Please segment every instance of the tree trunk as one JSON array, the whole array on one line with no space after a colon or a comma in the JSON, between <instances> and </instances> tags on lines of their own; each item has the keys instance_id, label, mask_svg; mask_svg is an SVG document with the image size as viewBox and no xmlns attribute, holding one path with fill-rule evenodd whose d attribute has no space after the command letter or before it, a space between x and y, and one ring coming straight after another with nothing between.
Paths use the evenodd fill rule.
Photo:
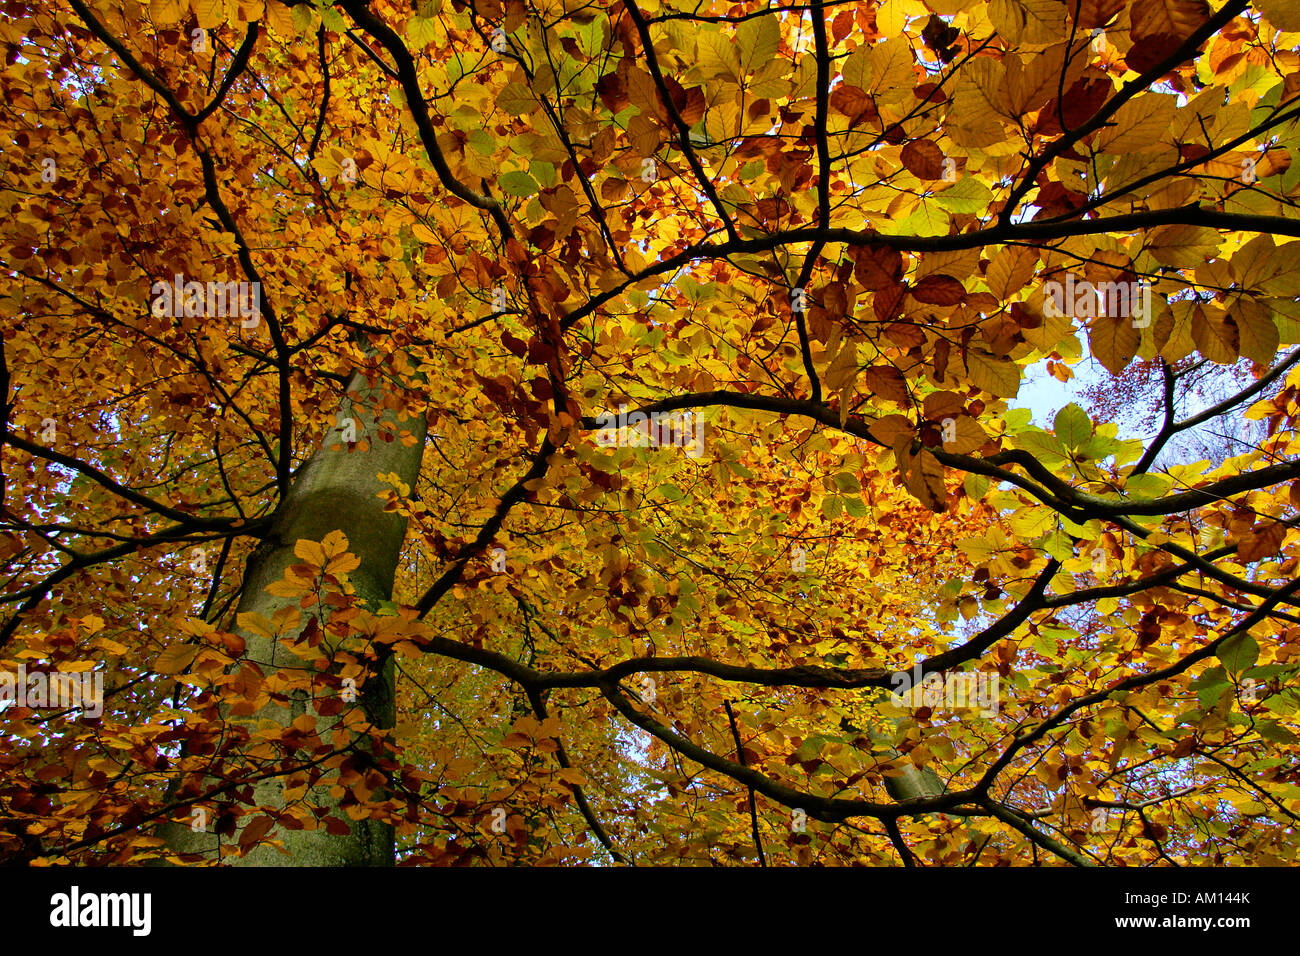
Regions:
<instances>
[{"instance_id":1,"label":"tree trunk","mask_svg":"<svg viewBox=\"0 0 1300 956\"><path fill-rule=\"evenodd\" d=\"M424 416L398 423L417 438L413 445L381 440L374 405L383 398L383 387L369 388L363 375L355 373L349 381L336 424L312 459L298 471L277 512L269 533L248 560L238 613L260 613L269 619L280 608L297 604L297 599L270 595L265 588L282 577L287 566L298 562L293 549L299 539L318 541L336 529L347 535L348 549L362 563L348 575L358 598L373 610L392 597L394 577L408 523L403 516L384 512L378 473L394 473L414 488L420 467L428 425ZM330 811L350 827L348 834L330 834L322 823L317 830L275 829L273 836L283 841L288 856L269 846L254 851L245 857L228 857L232 865L379 866L394 864L394 836L391 824L365 819L354 821L338 811ZM395 722L394 670L391 658L387 658L358 690L357 700L372 725L390 728ZM302 668L305 662L281 646L285 638L274 640L241 630L246 643L244 660L255 663L267 674L281 668ZM162 833L171 851L215 855L219 840L209 819L206 832L173 822L164 827ZM286 728L298 715L315 712L304 699L286 707L271 703L250 717L225 718L252 727L268 719ZM285 806L283 777L260 781L254 788L256 804L279 808ZM336 808L337 803L323 786L310 792L312 804ZM357 441L369 441L367 450L348 449L349 419Z\"/></svg>"}]
</instances>

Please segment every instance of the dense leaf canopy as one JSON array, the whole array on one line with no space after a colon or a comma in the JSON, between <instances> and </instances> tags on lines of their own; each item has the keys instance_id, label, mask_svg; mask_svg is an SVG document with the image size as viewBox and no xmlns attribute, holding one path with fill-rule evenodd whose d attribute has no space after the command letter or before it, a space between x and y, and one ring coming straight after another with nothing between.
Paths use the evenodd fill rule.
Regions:
<instances>
[{"instance_id":1,"label":"dense leaf canopy","mask_svg":"<svg viewBox=\"0 0 1300 956\"><path fill-rule=\"evenodd\" d=\"M1292 863L1300 850L1298 400L1300 181L1300 7L1290 0L776 0L298 0L3 0L0 27L0 321L3 325L0 671L26 674L0 713L0 856L37 863L236 862L307 831L343 836L362 819L392 824L401 863L1088 864ZM313 512L320 533L284 540L282 518L314 455L351 469L350 495ZM1122 390L1140 377L1158 404L1151 430L1126 429L1121 412L1033 398L1043 381ZM102 678L102 713L32 699L32 672ZM1252 438L1209 460L1192 460L1178 440L1244 425ZM1239 371L1232 393L1211 402L1187 384L1209 367ZM400 551L379 559L362 530L404 519ZM392 713L356 705L396 672ZM246 571L278 548L295 556L267 582ZM167 822L220 844L205 855L168 836ZM258 656L257 647L293 655L297 669Z\"/></svg>"}]
</instances>

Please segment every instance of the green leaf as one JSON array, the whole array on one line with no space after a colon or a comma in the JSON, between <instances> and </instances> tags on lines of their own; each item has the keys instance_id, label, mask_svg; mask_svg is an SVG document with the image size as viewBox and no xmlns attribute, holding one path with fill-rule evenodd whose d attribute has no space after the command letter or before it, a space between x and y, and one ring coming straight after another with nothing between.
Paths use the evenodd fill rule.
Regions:
<instances>
[{"instance_id":1,"label":"green leaf","mask_svg":"<svg viewBox=\"0 0 1300 956\"><path fill-rule=\"evenodd\" d=\"M835 486L842 492L858 492L862 489L857 475L847 472L841 472L834 475L833 479Z\"/></svg>"},{"instance_id":2,"label":"green leaf","mask_svg":"<svg viewBox=\"0 0 1300 956\"><path fill-rule=\"evenodd\" d=\"M438 36L436 19L429 17L413 17L408 23L406 29L406 41L410 49L414 50L423 48L435 42Z\"/></svg>"},{"instance_id":3,"label":"green leaf","mask_svg":"<svg viewBox=\"0 0 1300 956\"><path fill-rule=\"evenodd\" d=\"M1197 688L1197 695L1201 708L1206 711L1213 709L1224 696L1233 690L1233 685L1226 682L1207 683Z\"/></svg>"},{"instance_id":4,"label":"green leaf","mask_svg":"<svg viewBox=\"0 0 1300 956\"><path fill-rule=\"evenodd\" d=\"M555 165L546 161L535 160L530 163L529 170L530 175L543 187L552 187L558 185L559 181Z\"/></svg>"},{"instance_id":5,"label":"green leaf","mask_svg":"<svg viewBox=\"0 0 1300 956\"><path fill-rule=\"evenodd\" d=\"M965 176L951 187L933 196L933 201L953 213L962 214L978 214L987 212L993 198L991 189L975 176Z\"/></svg>"},{"instance_id":6,"label":"green leaf","mask_svg":"<svg viewBox=\"0 0 1300 956\"><path fill-rule=\"evenodd\" d=\"M1125 486L1125 491L1130 498L1141 499L1145 500L1158 498L1165 494L1172 485L1172 481L1168 476L1159 474L1144 474L1128 477Z\"/></svg>"},{"instance_id":7,"label":"green leaf","mask_svg":"<svg viewBox=\"0 0 1300 956\"><path fill-rule=\"evenodd\" d=\"M1259 655L1258 644L1253 636L1246 632L1233 636L1219 645L1217 656L1229 673L1238 674L1252 667L1258 659Z\"/></svg>"},{"instance_id":8,"label":"green leaf","mask_svg":"<svg viewBox=\"0 0 1300 956\"><path fill-rule=\"evenodd\" d=\"M1029 452L1041 462L1048 465L1065 460L1068 456L1057 437L1037 428L1028 428L1013 436L1016 447Z\"/></svg>"},{"instance_id":9,"label":"green leaf","mask_svg":"<svg viewBox=\"0 0 1300 956\"><path fill-rule=\"evenodd\" d=\"M1260 718L1255 720L1255 728L1261 737L1275 743L1288 744L1296 743L1298 737L1274 720Z\"/></svg>"},{"instance_id":10,"label":"green leaf","mask_svg":"<svg viewBox=\"0 0 1300 956\"><path fill-rule=\"evenodd\" d=\"M912 213L896 225L895 235L930 237L946 235L951 227L948 212L938 203L931 199L922 202Z\"/></svg>"},{"instance_id":11,"label":"green leaf","mask_svg":"<svg viewBox=\"0 0 1300 956\"><path fill-rule=\"evenodd\" d=\"M536 194L540 188L533 178L525 171L512 171L499 176L498 183L502 190L508 194L518 197L524 197Z\"/></svg>"},{"instance_id":12,"label":"green leaf","mask_svg":"<svg viewBox=\"0 0 1300 956\"><path fill-rule=\"evenodd\" d=\"M655 489L655 493L661 495L670 502L674 502L682 500L685 496L681 489L673 483L666 483L659 486Z\"/></svg>"},{"instance_id":13,"label":"green leaf","mask_svg":"<svg viewBox=\"0 0 1300 956\"><path fill-rule=\"evenodd\" d=\"M339 34L347 33L348 25L338 10L331 6L321 7L322 22L324 27Z\"/></svg>"},{"instance_id":14,"label":"green leaf","mask_svg":"<svg viewBox=\"0 0 1300 956\"><path fill-rule=\"evenodd\" d=\"M855 518L867 518L871 513L865 503L859 495L848 495L843 500L845 509L849 515Z\"/></svg>"},{"instance_id":15,"label":"green leaf","mask_svg":"<svg viewBox=\"0 0 1300 956\"><path fill-rule=\"evenodd\" d=\"M1046 552L1059 561L1069 560L1073 555L1073 543L1067 535L1060 531L1054 531L1047 534L1043 540L1041 546Z\"/></svg>"},{"instance_id":16,"label":"green leaf","mask_svg":"<svg viewBox=\"0 0 1300 956\"><path fill-rule=\"evenodd\" d=\"M1054 428L1057 437L1065 448L1074 449L1079 447L1092 436L1092 424L1086 412L1078 404L1070 403L1060 410L1055 417Z\"/></svg>"},{"instance_id":17,"label":"green leaf","mask_svg":"<svg viewBox=\"0 0 1300 956\"><path fill-rule=\"evenodd\" d=\"M1111 438L1095 434L1078 446L1077 451L1089 461L1100 461L1115 454L1123 449L1123 443Z\"/></svg>"},{"instance_id":18,"label":"green leaf","mask_svg":"<svg viewBox=\"0 0 1300 956\"><path fill-rule=\"evenodd\" d=\"M485 156L490 156L495 152L496 146L495 140L487 130L481 129L476 129L469 133L468 138L469 145L478 152Z\"/></svg>"},{"instance_id":19,"label":"green leaf","mask_svg":"<svg viewBox=\"0 0 1300 956\"><path fill-rule=\"evenodd\" d=\"M297 5L292 8L291 13L295 28L304 34L314 33L320 21L320 11L305 5Z\"/></svg>"},{"instance_id":20,"label":"green leaf","mask_svg":"<svg viewBox=\"0 0 1300 956\"><path fill-rule=\"evenodd\" d=\"M1027 408L1011 408L1003 416L1007 434L1016 434L1031 427L1032 411Z\"/></svg>"}]
</instances>

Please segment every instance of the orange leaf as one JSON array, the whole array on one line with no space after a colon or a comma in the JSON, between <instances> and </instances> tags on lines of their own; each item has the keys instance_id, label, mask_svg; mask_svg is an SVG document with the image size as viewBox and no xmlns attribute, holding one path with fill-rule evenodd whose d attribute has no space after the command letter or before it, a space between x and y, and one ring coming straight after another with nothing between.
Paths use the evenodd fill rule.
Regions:
<instances>
[{"instance_id":1,"label":"orange leaf","mask_svg":"<svg viewBox=\"0 0 1300 956\"><path fill-rule=\"evenodd\" d=\"M1248 563L1257 561L1277 554L1285 537L1287 529L1283 523L1269 520L1260 522L1250 531L1242 537L1238 545L1237 556L1240 561Z\"/></svg>"}]
</instances>

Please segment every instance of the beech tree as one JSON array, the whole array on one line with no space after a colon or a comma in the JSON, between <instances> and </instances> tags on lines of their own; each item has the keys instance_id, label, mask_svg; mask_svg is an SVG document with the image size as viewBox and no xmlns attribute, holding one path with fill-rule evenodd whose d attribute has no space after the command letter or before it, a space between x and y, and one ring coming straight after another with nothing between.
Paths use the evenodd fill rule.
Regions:
<instances>
[{"instance_id":1,"label":"beech tree","mask_svg":"<svg viewBox=\"0 0 1300 956\"><path fill-rule=\"evenodd\" d=\"M1300 805L1300 578L1298 183L1300 8L1288 0L693 0L3 0L0 196L3 609L0 639L0 855L26 864L260 864L1167 865L1295 862ZM1065 384L1095 367L1114 393L1139 364L1162 400L1153 429L1138 434L1073 402L1035 421L1022 380L1043 371ZM1245 415L1266 437L1219 462L1180 460L1161 451ZM1194 370L1247 362L1250 372L1220 401L1183 399Z\"/></svg>"}]
</instances>

